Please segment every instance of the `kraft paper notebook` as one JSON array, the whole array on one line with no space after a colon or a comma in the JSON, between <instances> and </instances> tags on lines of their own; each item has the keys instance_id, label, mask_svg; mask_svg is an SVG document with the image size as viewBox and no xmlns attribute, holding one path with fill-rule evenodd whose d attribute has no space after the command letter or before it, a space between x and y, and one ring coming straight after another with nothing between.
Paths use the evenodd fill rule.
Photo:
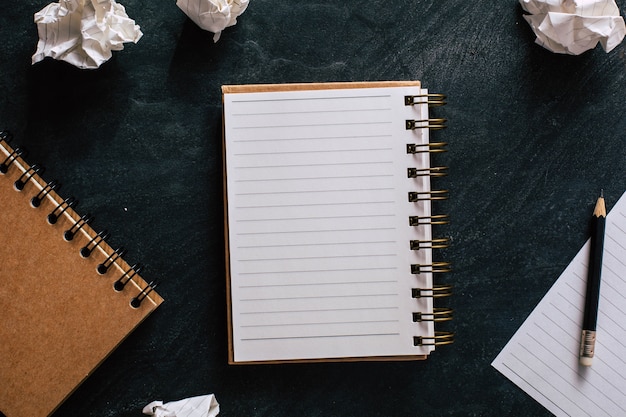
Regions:
<instances>
[{"instance_id":1,"label":"kraft paper notebook","mask_svg":"<svg viewBox=\"0 0 626 417\"><path fill-rule=\"evenodd\" d=\"M429 94L417 81L303 84L222 86L223 97L229 350L230 364L315 361L404 360L425 359L437 345L452 343L453 334L434 327L452 318L452 311L434 299L450 296L450 286L440 282L440 274L449 270L449 263L434 260L433 251L447 246L447 239L433 238L433 224L447 224L447 217L433 210L449 193L431 188L431 177L444 175L447 168L431 166L431 153L445 151L445 142L429 142L429 130L445 127L445 119L429 117L429 107L445 104L442 94Z\"/></svg>"},{"instance_id":2,"label":"kraft paper notebook","mask_svg":"<svg viewBox=\"0 0 626 417\"><path fill-rule=\"evenodd\" d=\"M43 169L40 165L27 163L20 148L9 144L9 135L3 131L0 135L0 309L0 411L7 417L37 417L50 415L141 321L147 317L163 300L139 274L140 266L127 264L123 258L125 251L108 246L106 232L96 233L92 228L90 215L80 215L75 211L76 199L59 196L59 183L55 181L45 182L42 177Z\"/></svg>"}]
</instances>

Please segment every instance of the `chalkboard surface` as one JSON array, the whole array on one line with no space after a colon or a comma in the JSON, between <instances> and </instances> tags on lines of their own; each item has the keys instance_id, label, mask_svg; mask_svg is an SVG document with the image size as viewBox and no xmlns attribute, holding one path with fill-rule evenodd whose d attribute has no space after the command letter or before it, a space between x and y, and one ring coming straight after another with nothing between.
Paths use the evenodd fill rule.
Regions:
<instances>
[{"instance_id":1,"label":"chalkboard surface","mask_svg":"<svg viewBox=\"0 0 626 417\"><path fill-rule=\"evenodd\" d=\"M489 365L586 240L588 216L602 187L609 209L626 188L626 105L626 65L624 44L607 54L598 47L579 56L556 55L537 45L516 1L353 0L312 2L253 0L236 25L225 30L217 43L179 10L174 1L126 0L123 5L145 34L137 44L128 44L97 70L82 70L51 59L30 65L38 37L32 15L48 3L30 0L15 2L0 14L0 127L14 132L16 142L29 149L29 161L47 166L44 178L62 181L61 195L78 197L80 211L94 214L94 229L109 229L111 245L127 247L127 259L145 264L143 276L160 281L159 292L167 301L122 344L57 411L54 416L140 416L142 407L154 400L170 401L213 392L221 406L220 416L548 416L547 412ZM351 81L420 80L431 92L446 93L448 105L432 109L437 116L448 118L448 129L433 132L434 139L449 142L449 152L435 156L437 163L449 166L449 175L436 181L450 192L450 200L440 203L452 222L439 230L453 240L444 255L452 264L455 344L439 349L423 362L351 363L227 366L226 313L221 132L221 84Z\"/></svg>"}]
</instances>

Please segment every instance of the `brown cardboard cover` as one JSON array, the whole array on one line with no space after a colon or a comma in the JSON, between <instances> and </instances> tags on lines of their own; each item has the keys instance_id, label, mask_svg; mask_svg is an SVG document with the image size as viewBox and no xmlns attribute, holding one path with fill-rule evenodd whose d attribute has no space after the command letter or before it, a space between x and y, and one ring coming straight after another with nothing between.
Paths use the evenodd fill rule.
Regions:
<instances>
[{"instance_id":1,"label":"brown cardboard cover","mask_svg":"<svg viewBox=\"0 0 626 417\"><path fill-rule=\"evenodd\" d=\"M130 306L130 301L148 286L138 274L118 293L112 286L130 267L124 260L118 258L104 275L99 274L95 269L114 251L106 242L102 242L87 259L78 253L96 234L87 224L70 242L62 234L79 220L78 214L71 208L66 210L55 224L50 224L46 216L64 201L52 190L37 208L31 206L31 198L39 193L45 185L44 181L32 171L24 160L18 158L9 166L7 174L0 174L0 311L1 318L0 333L0 411L8 417L22 417L45 416L51 414L142 320L164 300L152 290L137 309ZM14 150L0 140L0 163ZM23 175L28 179L22 191L17 191L13 183Z\"/></svg>"}]
</instances>

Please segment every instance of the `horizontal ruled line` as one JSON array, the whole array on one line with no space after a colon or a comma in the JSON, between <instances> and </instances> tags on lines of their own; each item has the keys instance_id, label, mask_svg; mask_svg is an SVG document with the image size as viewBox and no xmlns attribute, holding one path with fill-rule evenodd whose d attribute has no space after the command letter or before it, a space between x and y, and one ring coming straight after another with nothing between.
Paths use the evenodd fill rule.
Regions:
<instances>
[{"instance_id":1,"label":"horizontal ruled line","mask_svg":"<svg viewBox=\"0 0 626 417\"><path fill-rule=\"evenodd\" d=\"M364 139L381 138L379 139L391 138L392 135L379 134L373 135L355 135L351 135L343 136L318 136L296 137L291 136L284 138L269 138L257 139L259 138L251 139L236 139L231 142L236 143L249 143L258 142L291 141L306 141L329 140L336 141L346 139L356 139L360 140Z\"/></svg>"},{"instance_id":2,"label":"horizontal ruled line","mask_svg":"<svg viewBox=\"0 0 626 417\"><path fill-rule=\"evenodd\" d=\"M278 168L291 168L314 167L339 166L344 166L348 165L352 166L359 165L377 165L384 164L388 165L393 163L393 161L366 161L362 162L344 162L328 163L306 164L294 164L272 165L241 166L236 166L232 168L237 169L255 169Z\"/></svg>"},{"instance_id":3,"label":"horizontal ruled line","mask_svg":"<svg viewBox=\"0 0 626 417\"><path fill-rule=\"evenodd\" d=\"M358 113L376 111L376 112L387 111L393 110L389 107L380 107L378 108L369 108L353 109L355 108L336 110L304 110L272 112L241 113L233 113L232 116L239 117L277 115L309 114L348 113Z\"/></svg>"},{"instance_id":4,"label":"horizontal ruled line","mask_svg":"<svg viewBox=\"0 0 626 417\"><path fill-rule=\"evenodd\" d=\"M272 125L260 126L258 125L234 127L230 128L233 130L248 130L271 129L277 129L300 128L329 127L344 126L351 126L364 125L368 126L379 125L387 125L393 123L390 121L377 121L367 122L359 121L361 122L339 123L316 123L300 124L278 125Z\"/></svg>"},{"instance_id":5,"label":"horizontal ruled line","mask_svg":"<svg viewBox=\"0 0 626 417\"><path fill-rule=\"evenodd\" d=\"M374 214L370 215L356 215L334 216L322 216L300 217L273 218L251 219L240 219L236 222L252 222L275 221L290 221L313 220L322 220L339 219L372 218L383 218L396 217L396 214Z\"/></svg>"},{"instance_id":6,"label":"horizontal ruled line","mask_svg":"<svg viewBox=\"0 0 626 417\"><path fill-rule=\"evenodd\" d=\"M286 234L309 233L336 232L347 232L364 231L368 231L395 230L395 228L390 227L388 228L361 228L339 229L326 229L304 230L278 231L264 232L251 232L237 233L237 236L257 235L278 234Z\"/></svg>"},{"instance_id":7,"label":"horizontal ruled line","mask_svg":"<svg viewBox=\"0 0 626 417\"><path fill-rule=\"evenodd\" d=\"M246 302L269 301L301 300L320 299L352 298L366 298L375 297L396 296L400 295L396 293L389 293L385 294L377 293L372 294L355 294L349 295L345 294L339 295L313 296L287 297L260 298L243 298L239 301Z\"/></svg>"},{"instance_id":8,"label":"horizontal ruled line","mask_svg":"<svg viewBox=\"0 0 626 417\"><path fill-rule=\"evenodd\" d=\"M241 312L240 315L248 315L271 314L283 314L306 313L336 312L345 311L360 311L383 310L399 310L399 307L395 306L381 307L366 307L344 308L318 309L294 310L276 310L268 311L270 310L257 311Z\"/></svg>"},{"instance_id":9,"label":"horizontal ruled line","mask_svg":"<svg viewBox=\"0 0 626 417\"><path fill-rule=\"evenodd\" d=\"M292 247L305 247L312 246L310 247L321 246L333 246L356 245L363 245L386 244L392 244L397 242L395 241L351 241L349 242L335 242L313 243L292 243L288 244L266 245L259 245L237 246L238 249L256 249L269 248Z\"/></svg>"},{"instance_id":10,"label":"horizontal ruled line","mask_svg":"<svg viewBox=\"0 0 626 417\"><path fill-rule=\"evenodd\" d=\"M320 256L308 257L277 258L246 259L237 260L237 262L243 263L248 262L282 261L303 260L328 259L337 259L360 258L369 258L392 257L397 257L397 254L391 253L393 254L373 254L351 255Z\"/></svg>"},{"instance_id":11,"label":"horizontal ruled line","mask_svg":"<svg viewBox=\"0 0 626 417\"><path fill-rule=\"evenodd\" d=\"M297 339L304 339L327 338L331 338L354 337L367 337L396 336L400 334L396 332L391 333L377 333L355 334L329 335L322 335L300 336L292 336L276 337L254 338L243 338L239 340L245 341L266 340L274 340Z\"/></svg>"},{"instance_id":12,"label":"horizontal ruled line","mask_svg":"<svg viewBox=\"0 0 626 417\"><path fill-rule=\"evenodd\" d=\"M303 177L277 178L268 178L260 179L256 178L252 179L243 179L235 180L235 182L264 182L271 181L269 182L282 181L295 181L318 180L348 179L353 179L380 178L393 177L393 174L376 174L374 175L363 175L341 176Z\"/></svg>"},{"instance_id":13,"label":"horizontal ruled line","mask_svg":"<svg viewBox=\"0 0 626 417\"><path fill-rule=\"evenodd\" d=\"M269 324L259 324L243 325L239 327L246 328L259 328L266 327L264 328L276 327L299 326L316 326L325 325L323 326L332 325L361 324L384 323L396 323L400 321L396 319L397 320L374 320L352 321L328 322L305 322L291 323Z\"/></svg>"},{"instance_id":14,"label":"horizontal ruled line","mask_svg":"<svg viewBox=\"0 0 626 417\"><path fill-rule=\"evenodd\" d=\"M297 287L314 286L337 285L356 285L381 284L394 283L398 281L392 280L380 280L378 281L354 281L332 282L323 282L301 283L278 284L248 285L241 285L237 287L243 289L254 288L284 287Z\"/></svg>"},{"instance_id":15,"label":"horizontal ruled line","mask_svg":"<svg viewBox=\"0 0 626 417\"><path fill-rule=\"evenodd\" d=\"M351 153L362 152L375 152L390 151L394 149L388 147L386 148L375 148L359 149L353 148L349 149L327 150L308 150L288 151L266 152L257 152L235 153L234 156L246 156L275 155L288 155L297 154L334 153L343 153L347 152Z\"/></svg>"},{"instance_id":16,"label":"horizontal ruled line","mask_svg":"<svg viewBox=\"0 0 626 417\"><path fill-rule=\"evenodd\" d=\"M357 268L335 269L327 269L305 270L296 270L274 271L267 271L245 272L240 273L240 275L255 275L278 274L284 274L307 273L318 273L322 272L326 273L331 272L369 271L380 271L397 270L397 267L378 267L376 268Z\"/></svg>"},{"instance_id":17,"label":"horizontal ruled line","mask_svg":"<svg viewBox=\"0 0 626 417\"><path fill-rule=\"evenodd\" d=\"M259 192L241 193L235 193L239 196L254 195L272 195L295 194L307 194L320 193L343 192L356 192L383 191L391 191L395 189L392 187L387 187L383 188L368 188L340 189L313 190L284 191Z\"/></svg>"},{"instance_id":18,"label":"horizontal ruled line","mask_svg":"<svg viewBox=\"0 0 626 417\"><path fill-rule=\"evenodd\" d=\"M352 99L356 100L378 98L391 98L391 95L387 94L380 95L346 96L339 96L297 97L274 98L268 99L250 99L246 100L238 99L233 99L232 102L235 103L252 103L275 102L298 101L315 101L338 100L345 100Z\"/></svg>"},{"instance_id":19,"label":"horizontal ruled line","mask_svg":"<svg viewBox=\"0 0 626 417\"><path fill-rule=\"evenodd\" d=\"M384 204L392 204L396 202L393 199L388 201L363 201L347 202L325 203L298 204L269 205L249 206L236 206L235 209L249 209L270 208L293 207L318 207L331 206L354 205L361 205Z\"/></svg>"}]
</instances>

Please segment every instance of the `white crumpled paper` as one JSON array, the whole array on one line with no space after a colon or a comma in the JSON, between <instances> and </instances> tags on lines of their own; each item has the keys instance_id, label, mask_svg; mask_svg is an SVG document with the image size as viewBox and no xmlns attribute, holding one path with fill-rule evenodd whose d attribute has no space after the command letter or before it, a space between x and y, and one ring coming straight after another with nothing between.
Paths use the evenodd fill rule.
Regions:
<instances>
[{"instance_id":1,"label":"white crumpled paper","mask_svg":"<svg viewBox=\"0 0 626 417\"><path fill-rule=\"evenodd\" d=\"M38 29L39 39L36 51L32 58L33 65L47 57L65 61L82 69L95 69L112 57L112 51L122 50L125 42L137 42L143 35L135 21L128 17L124 7L113 0L59 0L59 3L51 3L33 16Z\"/></svg>"},{"instance_id":2,"label":"white crumpled paper","mask_svg":"<svg viewBox=\"0 0 626 417\"><path fill-rule=\"evenodd\" d=\"M531 14L523 16L531 27L537 37L536 43L555 53L578 55L595 47L599 41L605 51L609 52L622 42L626 31L625 23L614 0L519 0L524 10Z\"/></svg>"},{"instance_id":3,"label":"white crumpled paper","mask_svg":"<svg viewBox=\"0 0 626 417\"><path fill-rule=\"evenodd\" d=\"M201 28L214 33L213 41L216 42L219 40L221 33L226 27L234 26L237 22L236 18L244 12L248 6L249 0L177 0L177 6L193 21Z\"/></svg>"},{"instance_id":4,"label":"white crumpled paper","mask_svg":"<svg viewBox=\"0 0 626 417\"><path fill-rule=\"evenodd\" d=\"M219 405L214 395L210 394L208 395L193 397L177 401L166 403L165 404L161 401L154 401L144 407L142 413L155 417L216 417L219 413Z\"/></svg>"}]
</instances>

